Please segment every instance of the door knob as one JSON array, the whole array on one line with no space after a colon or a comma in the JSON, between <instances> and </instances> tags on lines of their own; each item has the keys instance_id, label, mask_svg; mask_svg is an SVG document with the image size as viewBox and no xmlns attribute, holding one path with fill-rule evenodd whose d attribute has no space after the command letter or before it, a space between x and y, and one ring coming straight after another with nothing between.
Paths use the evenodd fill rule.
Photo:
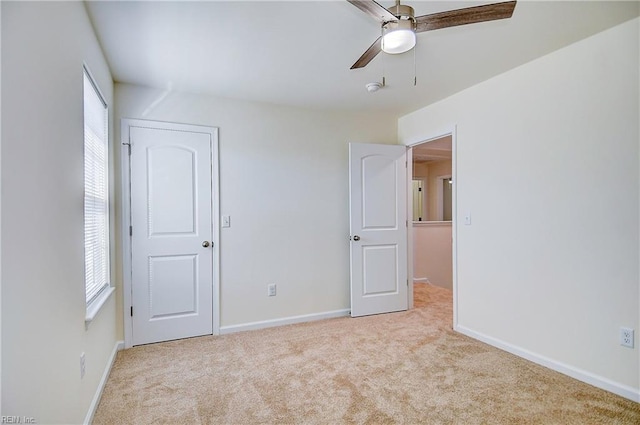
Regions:
<instances>
[{"instance_id":1,"label":"door knob","mask_svg":"<svg viewBox=\"0 0 640 425\"><path fill-rule=\"evenodd\" d=\"M360 239L360 237L358 235L354 235L353 238L354 241L359 241Z\"/></svg>"},{"instance_id":2,"label":"door knob","mask_svg":"<svg viewBox=\"0 0 640 425\"><path fill-rule=\"evenodd\" d=\"M210 246L210 242L208 241L204 241L202 244L202 246L206 248Z\"/></svg>"}]
</instances>

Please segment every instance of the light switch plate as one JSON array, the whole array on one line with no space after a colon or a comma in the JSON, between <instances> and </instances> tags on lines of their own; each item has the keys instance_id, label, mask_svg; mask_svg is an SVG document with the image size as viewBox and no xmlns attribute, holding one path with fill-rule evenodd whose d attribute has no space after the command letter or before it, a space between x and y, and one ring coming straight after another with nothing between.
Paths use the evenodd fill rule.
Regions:
<instances>
[{"instance_id":1,"label":"light switch plate","mask_svg":"<svg viewBox=\"0 0 640 425\"><path fill-rule=\"evenodd\" d=\"M230 216L226 215L223 215L222 218L222 227L224 228L228 228L231 226L230 221Z\"/></svg>"}]
</instances>

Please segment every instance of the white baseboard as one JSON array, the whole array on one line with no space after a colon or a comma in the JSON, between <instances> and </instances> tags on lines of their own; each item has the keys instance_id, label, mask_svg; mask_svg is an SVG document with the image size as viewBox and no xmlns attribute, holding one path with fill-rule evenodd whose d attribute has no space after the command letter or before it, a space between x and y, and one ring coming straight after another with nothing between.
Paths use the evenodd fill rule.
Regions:
<instances>
[{"instance_id":1,"label":"white baseboard","mask_svg":"<svg viewBox=\"0 0 640 425\"><path fill-rule=\"evenodd\" d=\"M460 325L456 325L455 330L465 335L483 342L553 370L578 380L629 399L636 402L640 402L640 389L631 387L594 374L590 372L557 361L486 335Z\"/></svg>"},{"instance_id":2,"label":"white baseboard","mask_svg":"<svg viewBox=\"0 0 640 425\"><path fill-rule=\"evenodd\" d=\"M426 283L430 283L428 278L424 277L425 278L414 278L413 281L415 282Z\"/></svg>"},{"instance_id":3,"label":"white baseboard","mask_svg":"<svg viewBox=\"0 0 640 425\"><path fill-rule=\"evenodd\" d=\"M95 394L90 405L86 416L84 422L85 425L90 425L92 422L106 384L109 376L117 355L117 352L124 349L124 341L117 341L112 352L104 371Z\"/></svg>"},{"instance_id":4,"label":"white baseboard","mask_svg":"<svg viewBox=\"0 0 640 425\"><path fill-rule=\"evenodd\" d=\"M224 326L220 328L220 334L226 334L244 331L261 329L292 324L307 322L326 319L348 316L350 313L350 309L344 309L342 310L338 310L320 313L288 317L286 318L276 319L229 326Z\"/></svg>"}]
</instances>

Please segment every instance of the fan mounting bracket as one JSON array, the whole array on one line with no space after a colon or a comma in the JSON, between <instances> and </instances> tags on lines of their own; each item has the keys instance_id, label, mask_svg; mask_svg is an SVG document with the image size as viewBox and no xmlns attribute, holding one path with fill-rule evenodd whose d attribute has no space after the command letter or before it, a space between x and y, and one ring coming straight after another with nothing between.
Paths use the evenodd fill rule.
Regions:
<instances>
[{"instance_id":1,"label":"fan mounting bracket","mask_svg":"<svg viewBox=\"0 0 640 425\"><path fill-rule=\"evenodd\" d=\"M406 5L402 5L398 3L398 4L387 9L392 15L396 16L398 20L407 19L414 20L414 9L410 6ZM388 22L384 22L385 25Z\"/></svg>"}]
</instances>

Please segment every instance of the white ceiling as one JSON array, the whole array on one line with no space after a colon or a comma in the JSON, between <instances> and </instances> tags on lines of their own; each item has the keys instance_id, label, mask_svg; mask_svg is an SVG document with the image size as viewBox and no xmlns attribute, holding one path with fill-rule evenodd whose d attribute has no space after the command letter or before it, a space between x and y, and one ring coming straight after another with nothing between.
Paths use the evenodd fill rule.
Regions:
<instances>
[{"instance_id":1,"label":"white ceiling","mask_svg":"<svg viewBox=\"0 0 640 425\"><path fill-rule=\"evenodd\" d=\"M419 34L415 55L417 86L413 87L414 57L412 52L394 56L381 54L362 70L348 69L379 35L380 29L376 22L345 0L321 1L242 1L158 2L87 1L87 8L116 81L173 90L203 93L224 97L288 105L338 110L385 111L397 116L413 111L552 51L639 15L640 2L585 1L551 2L519 1L511 19L443 29ZM415 8L416 16L492 2L446 1L405 1ZM384 66L387 87L375 93L367 93L365 83L381 81ZM394 2L379 1L388 8Z\"/></svg>"}]
</instances>

